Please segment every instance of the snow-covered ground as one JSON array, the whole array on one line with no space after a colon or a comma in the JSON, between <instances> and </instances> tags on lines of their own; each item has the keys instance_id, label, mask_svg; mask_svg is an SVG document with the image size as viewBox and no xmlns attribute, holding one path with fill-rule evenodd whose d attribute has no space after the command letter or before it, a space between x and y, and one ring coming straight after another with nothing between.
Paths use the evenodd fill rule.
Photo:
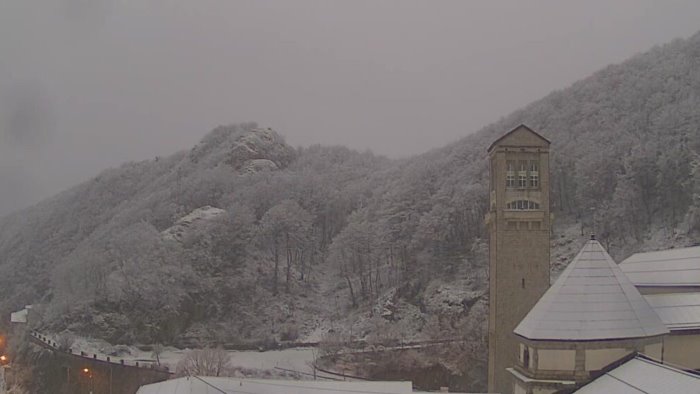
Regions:
<instances>
[{"instance_id":1,"label":"snow-covered ground","mask_svg":"<svg viewBox=\"0 0 700 394\"><path fill-rule=\"evenodd\" d=\"M283 350L262 352L258 351L228 351L231 361L230 365L234 368L268 371L274 371L277 367L304 373L313 373L312 364L317 350L313 348L293 348ZM127 362L136 361L143 363L156 362L155 357L152 351L145 351L133 346L118 345L114 346L102 340L90 338L76 337L71 349L76 353L83 352L89 355L97 354L99 358L104 359L107 355L115 359L123 359ZM175 371L178 363L190 349L179 349L171 347L165 347L159 357L161 365L168 366L171 371ZM55 342L60 342L57 336L53 336Z\"/></svg>"},{"instance_id":2,"label":"snow-covered ground","mask_svg":"<svg viewBox=\"0 0 700 394\"><path fill-rule=\"evenodd\" d=\"M232 366L265 370L273 369L277 367L289 369L302 372L314 372L311 366L314 360L314 353L316 350L312 348L296 348L287 350L259 352L243 351L238 352L234 351L230 352Z\"/></svg>"}]
</instances>

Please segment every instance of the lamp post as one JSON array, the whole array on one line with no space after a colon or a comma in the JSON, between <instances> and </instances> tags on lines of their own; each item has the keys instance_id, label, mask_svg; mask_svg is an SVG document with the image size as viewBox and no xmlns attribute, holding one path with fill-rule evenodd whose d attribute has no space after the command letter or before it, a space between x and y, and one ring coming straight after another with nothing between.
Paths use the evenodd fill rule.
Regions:
<instances>
[{"instance_id":1,"label":"lamp post","mask_svg":"<svg viewBox=\"0 0 700 394\"><path fill-rule=\"evenodd\" d=\"M93 383L93 375L92 370L86 367L81 371L84 373L88 380L88 384L89 394L93 394L93 388L94 390Z\"/></svg>"}]
</instances>

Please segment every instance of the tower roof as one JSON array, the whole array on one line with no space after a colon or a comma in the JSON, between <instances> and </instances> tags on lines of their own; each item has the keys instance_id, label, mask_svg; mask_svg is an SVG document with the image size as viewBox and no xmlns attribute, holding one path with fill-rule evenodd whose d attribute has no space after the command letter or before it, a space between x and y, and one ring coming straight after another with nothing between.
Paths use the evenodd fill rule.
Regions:
<instances>
[{"instance_id":1,"label":"tower roof","mask_svg":"<svg viewBox=\"0 0 700 394\"><path fill-rule=\"evenodd\" d=\"M649 337L665 334L669 332L665 325L632 283L628 279L597 240L589 240L557 280L547 291L515 329L515 334L533 340L550 340L573 341L600 340Z\"/></svg>"},{"instance_id":2,"label":"tower roof","mask_svg":"<svg viewBox=\"0 0 700 394\"><path fill-rule=\"evenodd\" d=\"M520 146L524 144L529 145L534 143L537 145L542 145L543 142L545 146L550 146L550 141L524 124L520 124L494 141L489 147L487 151L491 152L495 146L500 145L507 142L511 138L517 139L517 145ZM526 138L523 140L524 135L519 136L522 138L517 138L519 134L523 134L531 136L536 138Z\"/></svg>"}]
</instances>

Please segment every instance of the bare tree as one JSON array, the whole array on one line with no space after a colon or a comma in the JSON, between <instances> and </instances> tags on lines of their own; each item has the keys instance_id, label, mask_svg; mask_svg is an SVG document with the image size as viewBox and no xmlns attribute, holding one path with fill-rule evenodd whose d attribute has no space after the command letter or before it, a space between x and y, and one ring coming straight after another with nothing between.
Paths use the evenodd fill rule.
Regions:
<instances>
[{"instance_id":1,"label":"bare tree","mask_svg":"<svg viewBox=\"0 0 700 394\"><path fill-rule=\"evenodd\" d=\"M163 344L157 343L153 346L152 354L152 358L153 356L156 360L157 365L161 365L160 357L164 350Z\"/></svg>"},{"instance_id":2,"label":"bare tree","mask_svg":"<svg viewBox=\"0 0 700 394\"><path fill-rule=\"evenodd\" d=\"M72 333L65 332L57 336L56 340L59 350L67 351L68 350L74 345L75 341L75 337Z\"/></svg>"},{"instance_id":3,"label":"bare tree","mask_svg":"<svg viewBox=\"0 0 700 394\"><path fill-rule=\"evenodd\" d=\"M191 376L195 375L204 376L213 376L218 377L226 374L230 366L230 355L224 349L220 348L213 348L195 349L186 354L178 364L176 370L177 375L182 376Z\"/></svg>"},{"instance_id":4,"label":"bare tree","mask_svg":"<svg viewBox=\"0 0 700 394\"><path fill-rule=\"evenodd\" d=\"M280 254L284 253L286 257L286 269L285 290L289 293L292 266L296 265L303 271L308 254L308 250L311 246L310 238L311 234L312 216L293 200L284 200L266 212L261 221L260 232L264 245L273 257L274 263L274 275L273 292L277 295L280 258Z\"/></svg>"}]
</instances>

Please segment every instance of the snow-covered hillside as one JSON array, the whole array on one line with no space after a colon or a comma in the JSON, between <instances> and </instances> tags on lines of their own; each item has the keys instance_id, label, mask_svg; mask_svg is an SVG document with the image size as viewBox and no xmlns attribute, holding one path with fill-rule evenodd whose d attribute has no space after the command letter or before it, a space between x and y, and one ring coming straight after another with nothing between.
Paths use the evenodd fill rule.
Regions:
<instances>
[{"instance_id":1,"label":"snow-covered hillside","mask_svg":"<svg viewBox=\"0 0 700 394\"><path fill-rule=\"evenodd\" d=\"M700 34L657 48L599 72L552 94L447 147L404 160L391 160L338 147L291 148L277 132L251 124L217 127L189 151L106 170L97 177L30 208L0 220L0 314L34 303L44 319L35 324L55 333L66 329L119 344L154 343L194 347L216 344L270 347L302 340L389 342L405 338L464 337L467 348L428 361L468 380L474 391L484 387L477 374L484 368L484 328L487 305L486 243L483 219L487 207L488 173L485 151L492 140L523 122L552 141L551 196L556 228L552 236L553 276L567 263L584 236L593 231L617 260L636 251L694 244L700 235L700 62Z\"/></svg>"}]
</instances>

